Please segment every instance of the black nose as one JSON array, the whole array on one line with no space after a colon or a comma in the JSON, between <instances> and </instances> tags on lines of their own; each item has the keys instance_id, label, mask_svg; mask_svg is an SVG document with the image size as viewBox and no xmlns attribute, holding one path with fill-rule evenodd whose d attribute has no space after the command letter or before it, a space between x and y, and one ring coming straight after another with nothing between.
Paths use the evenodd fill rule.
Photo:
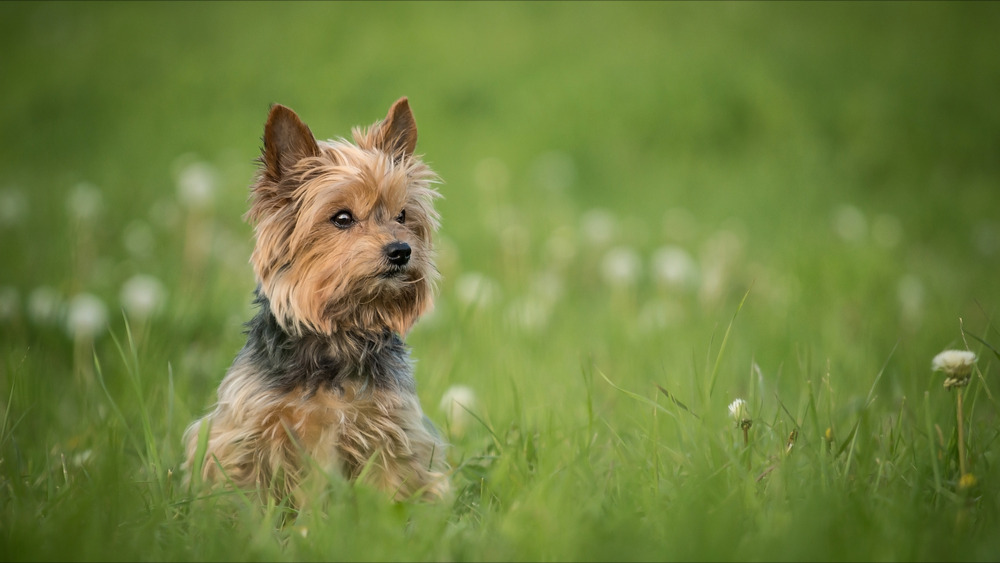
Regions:
<instances>
[{"instance_id":1,"label":"black nose","mask_svg":"<svg viewBox=\"0 0 1000 563\"><path fill-rule=\"evenodd\" d=\"M411 253L411 247L405 242L396 241L389 244L384 247L385 254L390 263L396 266L403 266L408 263Z\"/></svg>"}]
</instances>

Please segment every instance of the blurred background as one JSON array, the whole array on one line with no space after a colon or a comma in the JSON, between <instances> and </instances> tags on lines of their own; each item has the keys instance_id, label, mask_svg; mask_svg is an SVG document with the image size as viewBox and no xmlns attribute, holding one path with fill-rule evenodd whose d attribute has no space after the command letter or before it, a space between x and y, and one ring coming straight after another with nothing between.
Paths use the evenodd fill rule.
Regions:
<instances>
[{"instance_id":1,"label":"blurred background","mask_svg":"<svg viewBox=\"0 0 1000 563\"><path fill-rule=\"evenodd\" d=\"M929 372L930 357L945 347L964 347L959 326L995 344L1000 264L1000 3L489 3L151 3L4 3L0 11L0 385L14 402L36 410L18 429L22 441L82 452L108 413L95 389L94 357L114 371L128 321L151 400L171 404L161 424L166 458L176 463L183 426L211 404L217 384L243 341L241 326L252 314L251 230L242 220L269 104L292 107L320 139L340 137L381 118L397 97L408 96L419 126L418 150L440 175L439 305L411 334L421 397L436 422L452 425L437 403L448 387L466 385L478 396L477 412L493 422L519 415L565 427L584 419L586 365L649 397L658 383L685 401L702 394L728 324L737 316L718 370L718 410L757 381L797 397L800 381L828 374L843 396L866 393L880 366L888 366L879 388L885 404L941 384ZM629 423L629 400L599 383L595 400L609 419ZM107 377L112 395L126 384Z\"/></svg>"}]
</instances>

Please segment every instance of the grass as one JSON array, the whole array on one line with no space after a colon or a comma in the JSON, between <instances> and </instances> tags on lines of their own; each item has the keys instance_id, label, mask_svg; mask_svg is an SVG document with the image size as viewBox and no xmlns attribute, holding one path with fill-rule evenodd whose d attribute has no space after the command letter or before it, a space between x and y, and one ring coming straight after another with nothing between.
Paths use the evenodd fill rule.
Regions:
<instances>
[{"instance_id":1,"label":"grass","mask_svg":"<svg viewBox=\"0 0 1000 563\"><path fill-rule=\"evenodd\" d=\"M999 6L989 3L613 3L191 3L5 3L0 6L0 131L0 428L0 554L7 560L994 560L1000 551L997 421L1000 138ZM443 504L391 503L378 491L332 479L312 510L299 513L182 485L180 433L211 404L217 384L242 343L241 324L251 316L250 229L241 220L268 104L279 101L295 109L321 139L347 134L352 125L372 123L399 95L408 95L420 125L419 149L442 177L438 308L410 334L424 410L450 436L456 498ZM979 354L970 386L948 392L930 366L934 354L953 347ZM477 398L467 412L438 409L440 398L454 385L470 386ZM746 439L726 408L736 397L746 399L753 422ZM959 436L975 485L960 487ZM147 312L125 286L161 303ZM962 392L965 426L959 435L956 393Z\"/></svg>"}]
</instances>

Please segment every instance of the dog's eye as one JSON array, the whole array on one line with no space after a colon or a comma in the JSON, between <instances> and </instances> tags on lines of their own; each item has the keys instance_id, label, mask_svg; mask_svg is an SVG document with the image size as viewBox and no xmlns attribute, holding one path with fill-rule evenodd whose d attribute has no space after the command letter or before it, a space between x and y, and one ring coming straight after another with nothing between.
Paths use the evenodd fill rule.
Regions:
<instances>
[{"instance_id":1,"label":"dog's eye","mask_svg":"<svg viewBox=\"0 0 1000 563\"><path fill-rule=\"evenodd\" d=\"M342 210L338 212L331 218L331 222L337 227L341 229L346 229L352 226L355 221L353 216L349 210Z\"/></svg>"},{"instance_id":2,"label":"dog's eye","mask_svg":"<svg viewBox=\"0 0 1000 563\"><path fill-rule=\"evenodd\" d=\"M401 224L405 223L406 213L404 208L395 219L395 221Z\"/></svg>"}]
</instances>

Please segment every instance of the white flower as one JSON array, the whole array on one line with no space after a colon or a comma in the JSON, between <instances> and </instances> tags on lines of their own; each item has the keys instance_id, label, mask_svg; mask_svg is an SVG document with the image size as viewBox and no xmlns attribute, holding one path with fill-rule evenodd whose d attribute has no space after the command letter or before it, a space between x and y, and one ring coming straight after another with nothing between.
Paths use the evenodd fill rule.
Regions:
<instances>
[{"instance_id":1,"label":"white flower","mask_svg":"<svg viewBox=\"0 0 1000 563\"><path fill-rule=\"evenodd\" d=\"M28 202L26 197L20 190L13 188L7 188L0 191L0 226L14 225L20 223L27 213L28 209Z\"/></svg>"},{"instance_id":2,"label":"white flower","mask_svg":"<svg viewBox=\"0 0 1000 563\"><path fill-rule=\"evenodd\" d=\"M948 389L954 386L962 386L967 385L972 369L976 362L976 354L970 351L956 350L946 350L935 356L932 362L932 367L933 371L943 371L947 376L943 386Z\"/></svg>"},{"instance_id":3,"label":"white flower","mask_svg":"<svg viewBox=\"0 0 1000 563\"><path fill-rule=\"evenodd\" d=\"M216 172L211 165L201 162L194 162L184 167L178 175L177 186L180 200L185 206L196 209L204 209L210 207L213 201L216 188Z\"/></svg>"},{"instance_id":4,"label":"white flower","mask_svg":"<svg viewBox=\"0 0 1000 563\"><path fill-rule=\"evenodd\" d=\"M60 296L54 289L46 286L42 286L33 290L28 297L28 314L32 321L38 324L46 324L54 322L59 315L62 304Z\"/></svg>"},{"instance_id":5,"label":"white flower","mask_svg":"<svg viewBox=\"0 0 1000 563\"><path fill-rule=\"evenodd\" d=\"M454 433L460 433L464 432L466 426L471 422L472 418L468 411L474 408L476 403L476 397L474 392L470 387L462 385L455 385L448 388L442 396L439 407L444 413L449 422L450 428Z\"/></svg>"},{"instance_id":6,"label":"white flower","mask_svg":"<svg viewBox=\"0 0 1000 563\"><path fill-rule=\"evenodd\" d=\"M750 420L746 401L740 398L736 398L728 407L730 415L737 423L742 424Z\"/></svg>"},{"instance_id":7,"label":"white flower","mask_svg":"<svg viewBox=\"0 0 1000 563\"><path fill-rule=\"evenodd\" d=\"M547 325L551 314L551 302L536 296L526 296L515 300L507 307L507 316L510 321L520 328L529 331L541 330Z\"/></svg>"},{"instance_id":8,"label":"white flower","mask_svg":"<svg viewBox=\"0 0 1000 563\"><path fill-rule=\"evenodd\" d=\"M79 220L84 221L95 219L102 209L103 205L103 195L99 188L89 183L83 182L73 187L70 192L66 202L68 213Z\"/></svg>"},{"instance_id":9,"label":"white flower","mask_svg":"<svg viewBox=\"0 0 1000 563\"><path fill-rule=\"evenodd\" d=\"M533 166L533 175L537 183L547 189L554 191L564 191L574 183L576 176L576 169L573 159L569 154L559 151L555 151L541 155L537 158Z\"/></svg>"},{"instance_id":10,"label":"white flower","mask_svg":"<svg viewBox=\"0 0 1000 563\"><path fill-rule=\"evenodd\" d=\"M461 275L456 281L455 293L459 301L465 306L488 307L497 299L499 292L496 282L484 275L477 272L470 272Z\"/></svg>"},{"instance_id":11,"label":"white flower","mask_svg":"<svg viewBox=\"0 0 1000 563\"><path fill-rule=\"evenodd\" d=\"M70 301L67 312L66 323L67 332L74 338L92 337L103 331L107 324L107 311L103 302L97 297L91 294L83 293L76 296Z\"/></svg>"},{"instance_id":12,"label":"white flower","mask_svg":"<svg viewBox=\"0 0 1000 563\"><path fill-rule=\"evenodd\" d=\"M663 246L655 252L652 259L652 267L657 280L664 285L679 288L690 287L696 284L698 276L696 264L687 251L677 246Z\"/></svg>"},{"instance_id":13,"label":"white flower","mask_svg":"<svg viewBox=\"0 0 1000 563\"><path fill-rule=\"evenodd\" d=\"M10 319L17 315L20 303L20 298L16 288L8 286L0 287L0 320Z\"/></svg>"},{"instance_id":14,"label":"white flower","mask_svg":"<svg viewBox=\"0 0 1000 563\"><path fill-rule=\"evenodd\" d=\"M594 209L585 213L581 218L581 227L585 238L593 244L599 246L607 244L614 238L617 230L617 221L614 215L604 209Z\"/></svg>"},{"instance_id":15,"label":"white flower","mask_svg":"<svg viewBox=\"0 0 1000 563\"><path fill-rule=\"evenodd\" d=\"M602 259L601 270L605 281L614 286L628 286L633 284L638 278L641 268L641 261L636 251L629 247L619 246L608 251Z\"/></svg>"},{"instance_id":16,"label":"white flower","mask_svg":"<svg viewBox=\"0 0 1000 563\"><path fill-rule=\"evenodd\" d=\"M144 319L156 312L164 300L165 292L162 284L153 276L138 274L127 280L121 289L120 299L125 310L131 315L139 319Z\"/></svg>"},{"instance_id":17,"label":"white flower","mask_svg":"<svg viewBox=\"0 0 1000 563\"><path fill-rule=\"evenodd\" d=\"M849 242L860 242L867 236L868 228L867 220L862 212L857 208L847 204L839 206L834 212L832 218L833 228L836 234L843 240Z\"/></svg>"}]
</instances>

